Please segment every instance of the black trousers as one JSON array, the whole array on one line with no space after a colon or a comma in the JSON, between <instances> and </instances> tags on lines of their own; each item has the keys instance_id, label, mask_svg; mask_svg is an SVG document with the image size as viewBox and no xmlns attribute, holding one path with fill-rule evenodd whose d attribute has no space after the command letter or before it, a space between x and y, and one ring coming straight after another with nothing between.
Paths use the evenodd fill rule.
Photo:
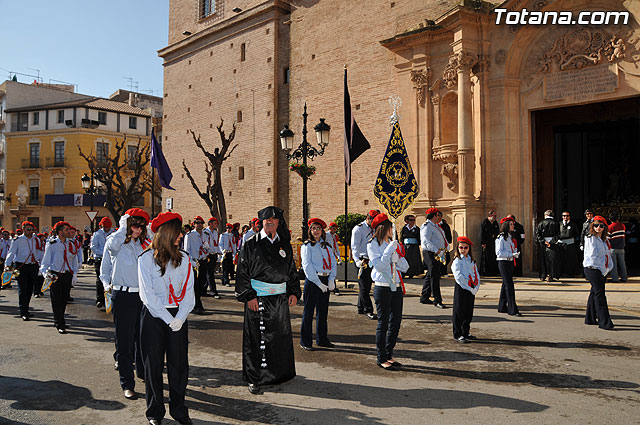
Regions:
<instances>
[{"instance_id":1,"label":"black trousers","mask_svg":"<svg viewBox=\"0 0 640 425\"><path fill-rule=\"evenodd\" d=\"M206 292L206 284L207 286L206 277L206 271L207 263L203 260L199 260L199 266L197 272L193 269L194 275L194 282L195 304L195 309L202 309L203 305L201 299L202 295Z\"/></svg>"},{"instance_id":2,"label":"black trousers","mask_svg":"<svg viewBox=\"0 0 640 425\"><path fill-rule=\"evenodd\" d=\"M373 313L373 306L370 295L372 283L371 276L371 266L369 265L364 269L362 271L358 279L359 293L357 305L358 313L362 314L365 313Z\"/></svg>"},{"instance_id":3,"label":"black trousers","mask_svg":"<svg viewBox=\"0 0 640 425\"><path fill-rule=\"evenodd\" d=\"M475 300L475 296L469 291L464 289L456 283L454 291L453 308L453 335L456 339L462 336L466 337L469 336L470 330L470 324L472 320Z\"/></svg>"},{"instance_id":4,"label":"black trousers","mask_svg":"<svg viewBox=\"0 0 640 425\"><path fill-rule=\"evenodd\" d=\"M226 253L223 258L222 263L222 280L223 284L229 285L231 279L234 279L234 274L233 253Z\"/></svg>"},{"instance_id":5,"label":"black trousers","mask_svg":"<svg viewBox=\"0 0 640 425\"><path fill-rule=\"evenodd\" d=\"M100 279L100 270L102 259L95 259L94 267L96 275L96 304L101 303L103 306L105 303L104 292L104 288L103 284Z\"/></svg>"},{"instance_id":6,"label":"black trousers","mask_svg":"<svg viewBox=\"0 0 640 425\"><path fill-rule=\"evenodd\" d=\"M560 255L558 246L553 244L548 248L544 242L540 244L542 257L541 266L540 278L543 279L548 276L550 276L555 279L558 279L560 276Z\"/></svg>"},{"instance_id":7,"label":"black trousers","mask_svg":"<svg viewBox=\"0 0 640 425\"><path fill-rule=\"evenodd\" d=\"M377 309L378 321L376 331L377 363L383 363L393 358L393 351L396 344L402 319L403 301L402 287L397 287L393 293L389 287L375 286L373 291Z\"/></svg>"},{"instance_id":8,"label":"black trousers","mask_svg":"<svg viewBox=\"0 0 640 425\"><path fill-rule=\"evenodd\" d=\"M120 384L123 390L129 389L134 390L135 385L133 364L135 363L136 375L141 378L144 376L144 370L142 356L140 349L140 316L142 308L142 304L138 292L129 292L118 290L113 292L112 296L113 308L113 315L115 327L115 341L116 351L115 360L118 361L118 369L120 380Z\"/></svg>"},{"instance_id":9,"label":"black trousers","mask_svg":"<svg viewBox=\"0 0 640 425\"><path fill-rule=\"evenodd\" d=\"M518 246L518 250L520 253L519 257L516 260L515 271L514 275L517 277L522 277L523 275L523 254L524 248L522 244Z\"/></svg>"},{"instance_id":10,"label":"black trousers","mask_svg":"<svg viewBox=\"0 0 640 425\"><path fill-rule=\"evenodd\" d=\"M65 273L57 273L57 279L51 284L50 291L51 302L54 319L54 326L59 329L66 329L66 324L64 316L68 299L68 295L70 288L73 275L70 271Z\"/></svg>"},{"instance_id":11,"label":"black trousers","mask_svg":"<svg viewBox=\"0 0 640 425\"><path fill-rule=\"evenodd\" d=\"M312 327L314 315L314 310L317 309L316 320L316 343L322 345L330 342L328 338L328 327L327 322L330 291L323 293L319 287L314 283L306 279L304 286L304 305L301 328L301 336L300 341L301 345L308 347L312 347ZM320 281L327 286L328 283L328 276L319 276Z\"/></svg>"},{"instance_id":12,"label":"black trousers","mask_svg":"<svg viewBox=\"0 0 640 425\"><path fill-rule=\"evenodd\" d=\"M188 411L185 402L185 396L189 370L188 359L188 324L186 320L179 332L175 332L161 319L153 317L147 308L143 306L141 316L141 328L140 333L141 349L143 358L147 407L146 412L146 417L152 419L163 419L166 411L164 406L163 391L163 369L165 362L165 353L169 388L169 407L171 416L176 420L188 417ZM178 308L167 309L174 316L178 313Z\"/></svg>"},{"instance_id":13,"label":"black trousers","mask_svg":"<svg viewBox=\"0 0 640 425\"><path fill-rule=\"evenodd\" d=\"M36 278L36 281L33 288L33 295L38 295L42 293L42 286L44 282L44 276L38 274Z\"/></svg>"},{"instance_id":14,"label":"black trousers","mask_svg":"<svg viewBox=\"0 0 640 425\"><path fill-rule=\"evenodd\" d=\"M206 264L206 279L208 283L208 287L212 292L213 295L218 295L215 279L215 270L217 262L217 254L211 254L208 256L208 260Z\"/></svg>"},{"instance_id":15,"label":"black trousers","mask_svg":"<svg viewBox=\"0 0 640 425\"><path fill-rule=\"evenodd\" d=\"M428 303L431 296L433 293L434 304L442 303L442 299L440 287L441 267L440 269L441 263L436 261L434 252L423 251L423 258L427 271L424 278L423 288L421 293L420 302L424 303Z\"/></svg>"},{"instance_id":16,"label":"black trousers","mask_svg":"<svg viewBox=\"0 0 640 425\"><path fill-rule=\"evenodd\" d=\"M598 324L599 327L605 329L612 329L614 326L609 313L607 301L605 293L605 281L606 279L599 270L584 267L584 273L591 284L591 288L587 304L585 320L585 324L592 325Z\"/></svg>"},{"instance_id":17,"label":"black trousers","mask_svg":"<svg viewBox=\"0 0 640 425\"><path fill-rule=\"evenodd\" d=\"M20 315L24 316L28 315L29 306L32 295L34 292L34 288L37 283L38 275L38 264L15 263L15 268L19 270L20 273L17 279L18 287L18 300Z\"/></svg>"},{"instance_id":18,"label":"black trousers","mask_svg":"<svg viewBox=\"0 0 640 425\"><path fill-rule=\"evenodd\" d=\"M503 313L507 313L510 315L518 314L519 312L515 299L515 289L513 280L514 270L514 265L512 260L498 260L498 268L503 281L501 288L498 308L498 312Z\"/></svg>"}]
</instances>

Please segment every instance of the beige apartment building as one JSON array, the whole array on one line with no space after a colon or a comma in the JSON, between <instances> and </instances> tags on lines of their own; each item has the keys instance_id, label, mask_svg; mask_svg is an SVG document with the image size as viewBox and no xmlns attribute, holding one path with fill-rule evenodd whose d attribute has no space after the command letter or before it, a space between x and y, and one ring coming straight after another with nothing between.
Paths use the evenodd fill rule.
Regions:
<instances>
[{"instance_id":1,"label":"beige apartment building","mask_svg":"<svg viewBox=\"0 0 640 425\"><path fill-rule=\"evenodd\" d=\"M223 117L227 130L233 120L238 120L237 148L225 164L223 179L230 221L248 221L260 207L274 203L286 209L292 231L298 234L302 211L301 178L288 171L286 156L279 146L278 133L286 123L296 134L296 146L301 140L303 104L308 105L310 140L314 139L312 128L322 116L332 127L331 143L323 156L312 161L318 170L309 183L310 215L332 220L344 211L343 133L343 66L347 64L353 114L373 147L353 164L353 183L349 190L349 212L363 212L377 206L372 189L390 133L388 97L401 96L400 124L421 191L411 210L422 215L428 206L440 207L456 235L479 238L479 225L488 208L496 208L500 217L512 212L525 227L529 253L533 249L533 230L545 209L568 210L578 219L588 206L605 215L614 207L622 211L623 219L640 216L640 189L631 182L638 181L640 121L640 2L576 0L510 0L501 4L467 0L334 0L294 1L170 0L169 45L158 52L165 62L164 117L164 150L175 177L172 184L177 190L163 193L173 199L174 210L188 217L208 212L181 171L184 158L200 182L204 182L204 159L192 143L188 130L193 129L211 149L219 140L215 127ZM526 9L549 19L545 25L506 22L496 23L496 8L514 12ZM593 20L585 24L554 25L550 22L562 12L577 16L584 11L594 11ZM526 266L531 269L533 256L525 256Z\"/></svg>"}]
</instances>

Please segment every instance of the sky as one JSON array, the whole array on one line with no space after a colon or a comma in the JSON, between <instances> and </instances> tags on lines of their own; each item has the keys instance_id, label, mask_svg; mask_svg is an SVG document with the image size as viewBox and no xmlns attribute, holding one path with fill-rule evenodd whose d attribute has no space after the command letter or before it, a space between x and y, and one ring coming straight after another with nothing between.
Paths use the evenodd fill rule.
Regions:
<instances>
[{"instance_id":1,"label":"sky","mask_svg":"<svg viewBox=\"0 0 640 425\"><path fill-rule=\"evenodd\" d=\"M76 84L78 93L103 97L107 97L118 89L130 89L162 97L163 81L162 59L158 57L157 51L167 45L168 35L168 0L62 0L58 1L42 0L29 1L19 0L0 0L0 82L9 79L10 74L17 73L18 82L31 83L39 75L43 83L56 83L63 82Z\"/></svg>"}]
</instances>

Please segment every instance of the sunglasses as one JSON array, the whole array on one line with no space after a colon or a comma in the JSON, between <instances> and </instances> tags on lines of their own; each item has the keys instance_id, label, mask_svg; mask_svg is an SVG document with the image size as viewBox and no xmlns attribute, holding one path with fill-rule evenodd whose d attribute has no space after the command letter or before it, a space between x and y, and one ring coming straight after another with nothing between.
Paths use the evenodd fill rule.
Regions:
<instances>
[{"instance_id":1,"label":"sunglasses","mask_svg":"<svg viewBox=\"0 0 640 425\"><path fill-rule=\"evenodd\" d=\"M194 224L204 224L204 222L202 221L195 221Z\"/></svg>"},{"instance_id":2,"label":"sunglasses","mask_svg":"<svg viewBox=\"0 0 640 425\"><path fill-rule=\"evenodd\" d=\"M596 223L598 224L594 224L593 227L596 228L605 228L605 225L600 223Z\"/></svg>"},{"instance_id":3,"label":"sunglasses","mask_svg":"<svg viewBox=\"0 0 640 425\"><path fill-rule=\"evenodd\" d=\"M131 228L141 229L145 226L144 225L136 223L132 223L134 224L131 224Z\"/></svg>"},{"instance_id":4,"label":"sunglasses","mask_svg":"<svg viewBox=\"0 0 640 425\"><path fill-rule=\"evenodd\" d=\"M459 249L467 250L470 248L467 246L462 246L462 245L457 248Z\"/></svg>"},{"instance_id":5,"label":"sunglasses","mask_svg":"<svg viewBox=\"0 0 640 425\"><path fill-rule=\"evenodd\" d=\"M562 217L570 217L570 215L562 215Z\"/></svg>"}]
</instances>

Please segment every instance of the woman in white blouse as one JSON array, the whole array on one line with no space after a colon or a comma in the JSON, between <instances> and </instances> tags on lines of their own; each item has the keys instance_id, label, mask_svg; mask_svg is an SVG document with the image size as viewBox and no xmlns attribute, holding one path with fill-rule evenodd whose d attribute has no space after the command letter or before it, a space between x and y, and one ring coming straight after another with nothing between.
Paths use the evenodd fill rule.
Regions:
<instances>
[{"instance_id":1,"label":"woman in white blouse","mask_svg":"<svg viewBox=\"0 0 640 425\"><path fill-rule=\"evenodd\" d=\"M595 216L592 222L589 226L589 232L584 241L584 258L583 262L584 274L591 284L591 290L588 298L585 321L585 324L592 325L597 325L601 328L607 330L612 330L614 326L609 313L605 291L605 285L606 275L613 269L613 262L611 257L610 246L607 240L608 228L606 219L601 216Z\"/></svg>"},{"instance_id":2,"label":"woman in white blouse","mask_svg":"<svg viewBox=\"0 0 640 425\"><path fill-rule=\"evenodd\" d=\"M502 284L498 307L498 312L521 317L522 315L519 311L515 299L515 289L513 280L514 270L514 259L518 258L519 254L516 250L511 234L514 230L515 223L512 217L504 217L500 222L500 232L495 241L495 250L499 271L502 278Z\"/></svg>"},{"instance_id":3,"label":"woman in white blouse","mask_svg":"<svg viewBox=\"0 0 640 425\"><path fill-rule=\"evenodd\" d=\"M393 226L385 213L377 215L371 223L375 234L366 247L372 269L371 276L374 283L374 297L378 318L378 323L376 331L377 361L378 366L386 370L394 370L401 364L393 358L393 352L397 339L402 319L403 297L405 290L401 274L407 271L409 266L404 256L404 248L396 240L392 240L393 236ZM394 263L396 271L392 270Z\"/></svg>"},{"instance_id":4,"label":"woman in white blouse","mask_svg":"<svg viewBox=\"0 0 640 425\"><path fill-rule=\"evenodd\" d=\"M147 407L146 416L150 424L160 424L165 414L163 398L163 371L165 355L169 380L169 404L171 416L181 424L192 424L185 402L185 395L188 378L188 335L187 316L195 305L194 280L192 262L188 254L180 248L182 219L179 214L168 212L159 214L152 222L151 229L155 235L150 249L146 251L139 257L138 266L140 297L144 305L142 310L140 339L144 363Z\"/></svg>"}]
</instances>

